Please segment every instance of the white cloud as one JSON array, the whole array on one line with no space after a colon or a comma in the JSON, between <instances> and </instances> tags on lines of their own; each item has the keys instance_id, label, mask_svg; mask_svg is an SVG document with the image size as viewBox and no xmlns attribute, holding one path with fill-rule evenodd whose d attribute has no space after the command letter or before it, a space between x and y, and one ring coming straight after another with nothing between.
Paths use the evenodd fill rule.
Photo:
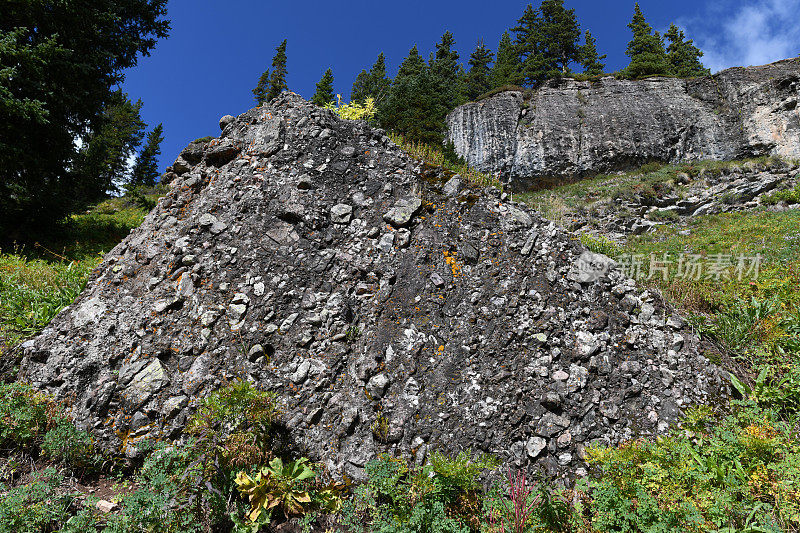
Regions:
<instances>
[{"instance_id":1,"label":"white cloud","mask_svg":"<svg viewBox=\"0 0 800 533\"><path fill-rule=\"evenodd\" d=\"M800 54L800 0L760 0L741 3L728 0L709 5L708 13L702 19L684 20L678 21L688 29L689 36L694 38L696 44L705 54L703 60L705 65L715 71L734 66L760 65Z\"/></svg>"}]
</instances>

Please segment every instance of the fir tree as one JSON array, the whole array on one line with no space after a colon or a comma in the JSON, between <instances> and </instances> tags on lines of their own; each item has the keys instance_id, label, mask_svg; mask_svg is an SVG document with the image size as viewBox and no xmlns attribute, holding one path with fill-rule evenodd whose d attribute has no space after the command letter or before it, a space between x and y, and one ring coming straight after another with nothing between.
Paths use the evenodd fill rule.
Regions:
<instances>
[{"instance_id":1,"label":"fir tree","mask_svg":"<svg viewBox=\"0 0 800 533\"><path fill-rule=\"evenodd\" d=\"M161 152L160 146L164 139L163 134L163 126L160 122L147 136L147 141L144 147L140 153L131 172L130 185L134 187L138 186L153 187L159 177L158 166L158 157Z\"/></svg>"},{"instance_id":2,"label":"fir tree","mask_svg":"<svg viewBox=\"0 0 800 533\"><path fill-rule=\"evenodd\" d=\"M377 118L384 128L398 131L411 140L430 142L441 138L441 134L436 131L437 127L429 112L433 105L433 93L428 66L415 45L401 64L397 75L392 82L387 98L378 108Z\"/></svg>"},{"instance_id":3,"label":"fir tree","mask_svg":"<svg viewBox=\"0 0 800 533\"><path fill-rule=\"evenodd\" d=\"M118 89L111 95L99 122L83 140L83 144L73 160L71 171L77 179L74 194L89 201L96 201L111 193L119 191L118 186L126 180L127 162L140 145L144 136L145 124L140 115L142 104L141 99L135 103L131 102L127 94Z\"/></svg>"},{"instance_id":4,"label":"fir tree","mask_svg":"<svg viewBox=\"0 0 800 533\"><path fill-rule=\"evenodd\" d=\"M580 62L584 70L584 73L593 76L601 76L604 72L605 64L600 62L608 56L606 55L599 56L596 45L596 41L588 30L585 33L585 43L581 48L581 60Z\"/></svg>"},{"instance_id":5,"label":"fir tree","mask_svg":"<svg viewBox=\"0 0 800 533\"><path fill-rule=\"evenodd\" d=\"M581 62L581 48L578 44L581 36L580 26L577 21L574 9L566 9L562 0L543 0L540 7L540 29L539 33L541 41L540 45L544 55L547 68L547 77L558 77L569 72L569 65L573 62Z\"/></svg>"},{"instance_id":6,"label":"fir tree","mask_svg":"<svg viewBox=\"0 0 800 533\"><path fill-rule=\"evenodd\" d=\"M353 84L351 91L350 101L353 102L363 103L370 95L370 79L369 72L365 69L363 69L357 76Z\"/></svg>"},{"instance_id":7,"label":"fir tree","mask_svg":"<svg viewBox=\"0 0 800 533\"><path fill-rule=\"evenodd\" d=\"M521 65L519 55L512 42L509 34L507 31L503 33L499 42L496 60L490 74L490 80L491 88L501 87L507 85L517 85L521 83L520 74Z\"/></svg>"},{"instance_id":8,"label":"fir tree","mask_svg":"<svg viewBox=\"0 0 800 533\"><path fill-rule=\"evenodd\" d=\"M276 49L276 53L273 58L272 63L272 70L267 98L268 102L274 100L280 93L288 88L287 81L287 56L286 54L287 42L285 38L280 45Z\"/></svg>"},{"instance_id":9,"label":"fir tree","mask_svg":"<svg viewBox=\"0 0 800 533\"><path fill-rule=\"evenodd\" d=\"M485 46L483 40L479 40L475 50L472 53L468 62L470 69L466 77L466 95L469 100L474 100L479 96L487 92L492 88L490 78L491 71L490 64L493 59L493 54L489 48Z\"/></svg>"},{"instance_id":10,"label":"fir tree","mask_svg":"<svg viewBox=\"0 0 800 533\"><path fill-rule=\"evenodd\" d=\"M252 92L254 96L258 106L263 105L266 101L269 88L269 68L263 72L258 81L257 85Z\"/></svg>"},{"instance_id":11,"label":"fir tree","mask_svg":"<svg viewBox=\"0 0 800 533\"><path fill-rule=\"evenodd\" d=\"M391 82L386 73L385 55L380 53L375 63L369 71L362 70L357 77L351 92L351 101L363 103L369 97L375 98L376 103L380 103L388 94Z\"/></svg>"},{"instance_id":12,"label":"fir tree","mask_svg":"<svg viewBox=\"0 0 800 533\"><path fill-rule=\"evenodd\" d=\"M316 85L316 91L311 100L314 104L321 107L334 101L334 87L333 85L334 79L332 71L329 67L321 79Z\"/></svg>"},{"instance_id":13,"label":"fir tree","mask_svg":"<svg viewBox=\"0 0 800 533\"><path fill-rule=\"evenodd\" d=\"M105 192L105 178L79 170L78 165L99 162L102 169L102 158L84 161L91 137L99 142L101 135L110 141L114 134L108 129L109 111L115 104L115 89L123 81L125 70L136 65L140 57L149 55L159 40L168 35L167 0L125 1L60 2L26 0L0 3L0 241L23 236L36 228L51 227L69 213L97 199L96 194ZM76 139L83 139L83 146L76 146ZM84 191L91 196L80 196Z\"/></svg>"},{"instance_id":14,"label":"fir tree","mask_svg":"<svg viewBox=\"0 0 800 533\"><path fill-rule=\"evenodd\" d=\"M704 53L696 47L691 39L687 40L685 34L673 22L665 34L665 36L669 43L666 50L671 68L672 74L681 77L696 77L710 74L710 70L704 67L700 59Z\"/></svg>"},{"instance_id":15,"label":"fir tree","mask_svg":"<svg viewBox=\"0 0 800 533\"><path fill-rule=\"evenodd\" d=\"M665 51L663 41L658 32L653 32L651 27L645 20L638 3L636 3L633 17L628 26L633 31L633 38L629 43L625 54L631 58L631 62L625 70L627 75L633 78L655 75L670 75L670 64Z\"/></svg>"},{"instance_id":16,"label":"fir tree","mask_svg":"<svg viewBox=\"0 0 800 533\"><path fill-rule=\"evenodd\" d=\"M458 52L454 49L455 41L451 32L446 31L437 45L435 53L430 61L429 68L430 76L433 87L433 96L437 104L436 108L431 110L444 126L444 118L449 111L465 102L464 89L464 75L463 68L458 64L459 56Z\"/></svg>"},{"instance_id":17,"label":"fir tree","mask_svg":"<svg viewBox=\"0 0 800 533\"><path fill-rule=\"evenodd\" d=\"M526 8L522 16L518 21L518 25L510 30L515 33L514 45L520 65L518 80L529 85L534 85L546 79L548 70L542 44L542 25L540 13L529 4Z\"/></svg>"}]
</instances>

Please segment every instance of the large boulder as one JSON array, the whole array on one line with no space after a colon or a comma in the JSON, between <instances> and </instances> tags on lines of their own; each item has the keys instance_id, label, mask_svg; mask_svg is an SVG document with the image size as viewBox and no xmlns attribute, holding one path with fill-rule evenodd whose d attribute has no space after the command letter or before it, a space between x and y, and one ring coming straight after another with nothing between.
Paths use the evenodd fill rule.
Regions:
<instances>
[{"instance_id":1,"label":"large boulder","mask_svg":"<svg viewBox=\"0 0 800 533\"><path fill-rule=\"evenodd\" d=\"M361 478L366 461L385 450L421 461L429 449L488 451L520 466L537 464L551 474L581 473L583 451L592 443L611 443L664 431L691 403L706 401L725 390L722 374L699 353L697 337L654 295L623 276L609 259L587 253L576 239L526 207L505 201L498 190L464 186L447 194L420 178L421 168L382 133L361 122L344 121L288 92L269 105L253 109L226 124L222 138L190 156L195 165L179 177L140 227L104 257L83 294L26 347L20 377L70 403L75 419L109 449L136 456L138 442L147 437L181 439L186 421L201 398L232 380L246 380L279 394L284 412L283 423L299 449L338 472ZM215 157L219 146L241 147L229 161Z\"/></svg>"}]
</instances>

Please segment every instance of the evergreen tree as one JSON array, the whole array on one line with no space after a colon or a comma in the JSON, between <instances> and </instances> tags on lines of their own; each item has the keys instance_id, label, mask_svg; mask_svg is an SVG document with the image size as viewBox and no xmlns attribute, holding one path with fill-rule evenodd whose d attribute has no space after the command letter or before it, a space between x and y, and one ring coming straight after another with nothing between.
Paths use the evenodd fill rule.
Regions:
<instances>
[{"instance_id":1,"label":"evergreen tree","mask_svg":"<svg viewBox=\"0 0 800 533\"><path fill-rule=\"evenodd\" d=\"M493 59L493 54L490 49L485 46L483 40L479 40L475 50L472 53L469 60L470 69L466 77L466 95L469 100L474 100L491 89L492 85L490 79L491 70L490 65Z\"/></svg>"},{"instance_id":2,"label":"evergreen tree","mask_svg":"<svg viewBox=\"0 0 800 533\"><path fill-rule=\"evenodd\" d=\"M670 75L670 64L665 51L663 41L658 32L653 32L651 27L645 20L638 3L636 3L633 17L628 26L633 31L633 38L629 43L625 54L631 58L631 62L626 69L626 74L633 78L655 75Z\"/></svg>"},{"instance_id":3,"label":"evergreen tree","mask_svg":"<svg viewBox=\"0 0 800 533\"><path fill-rule=\"evenodd\" d=\"M518 21L518 25L510 30L515 33L514 45L520 65L518 81L532 86L546 79L548 71L546 58L544 52L542 36L542 23L540 13L528 4L522 16Z\"/></svg>"},{"instance_id":4,"label":"evergreen tree","mask_svg":"<svg viewBox=\"0 0 800 533\"><path fill-rule=\"evenodd\" d=\"M73 192L90 202L99 200L108 194L118 191L118 185L126 181L127 162L141 143L144 135L145 124L140 115L142 104L140 100L135 103L131 102L127 94L118 89L111 95L98 123L89 134L82 139L82 144L72 163L71 171L75 177L77 189Z\"/></svg>"},{"instance_id":5,"label":"evergreen tree","mask_svg":"<svg viewBox=\"0 0 800 533\"><path fill-rule=\"evenodd\" d=\"M357 76L353 84L351 91L350 101L362 103L370 96L370 79L369 72L365 69L363 69Z\"/></svg>"},{"instance_id":6,"label":"evergreen tree","mask_svg":"<svg viewBox=\"0 0 800 533\"><path fill-rule=\"evenodd\" d=\"M147 134L147 141L144 147L141 151L131 172L130 185L134 187L138 186L153 187L156 183L159 177L158 166L158 157L161 153L160 146L164 139L163 134L163 124L160 123Z\"/></svg>"},{"instance_id":7,"label":"evergreen tree","mask_svg":"<svg viewBox=\"0 0 800 533\"><path fill-rule=\"evenodd\" d=\"M673 22L665 34L665 36L669 43L666 50L671 68L672 74L681 77L696 77L710 74L710 70L704 67L700 59L704 53L696 47L691 39L687 40L685 34Z\"/></svg>"},{"instance_id":8,"label":"evergreen tree","mask_svg":"<svg viewBox=\"0 0 800 533\"><path fill-rule=\"evenodd\" d=\"M520 73L521 65L519 55L512 42L509 34L507 31L503 33L499 42L496 60L490 74L490 88L494 88L509 85L517 85L521 83Z\"/></svg>"},{"instance_id":9,"label":"evergreen tree","mask_svg":"<svg viewBox=\"0 0 800 533\"><path fill-rule=\"evenodd\" d=\"M580 62L584 70L584 73L593 76L601 76L604 72L605 64L600 62L608 56L606 55L599 56L596 45L596 41L588 30L585 33L585 43L581 48L581 60Z\"/></svg>"},{"instance_id":10,"label":"evergreen tree","mask_svg":"<svg viewBox=\"0 0 800 533\"><path fill-rule=\"evenodd\" d=\"M443 128L445 115L451 110L465 102L464 72L458 61L460 56L454 48L455 42L452 32L446 31L439 43L437 43L435 53L430 61L429 68L433 92L432 96L436 102L436 107L431 110L436 118L440 120Z\"/></svg>"},{"instance_id":11,"label":"evergreen tree","mask_svg":"<svg viewBox=\"0 0 800 533\"><path fill-rule=\"evenodd\" d=\"M547 77L558 77L568 73L570 63L581 61L581 48L578 44L581 36L580 26L577 21L574 9L566 9L562 0L543 0L540 7L540 30L541 46L543 50L547 67Z\"/></svg>"},{"instance_id":12,"label":"evergreen tree","mask_svg":"<svg viewBox=\"0 0 800 533\"><path fill-rule=\"evenodd\" d=\"M411 140L416 141L434 142L441 139L441 133L437 131L437 126L429 112L433 105L433 93L428 66L415 45L401 64L397 75L393 81L387 97L378 108L377 118L382 127L400 132Z\"/></svg>"},{"instance_id":13,"label":"evergreen tree","mask_svg":"<svg viewBox=\"0 0 800 533\"><path fill-rule=\"evenodd\" d=\"M262 105L266 102L268 93L270 76L269 73L269 68L263 72L258 81L257 85L252 92L254 96L258 106Z\"/></svg>"},{"instance_id":14,"label":"evergreen tree","mask_svg":"<svg viewBox=\"0 0 800 533\"><path fill-rule=\"evenodd\" d=\"M379 104L388 94L391 84L391 80L387 77L386 70L385 57L383 53L380 53L375 63L369 71L363 70L358 75L353 85L351 93L351 102L356 102L363 103L368 97L372 97Z\"/></svg>"},{"instance_id":15,"label":"evergreen tree","mask_svg":"<svg viewBox=\"0 0 800 533\"><path fill-rule=\"evenodd\" d=\"M82 183L85 174L74 172L79 149L74 140L86 139L89 132L97 133L108 119L106 115L115 89L123 79L125 70L136 65L139 57L148 54L169 31L169 22L165 20L167 0L146 0L59 2L36 0L2 2L0 9L0 146L0 239L21 237L36 226L52 225L72 210L80 208L92 199L79 196L84 191L95 192L97 183Z\"/></svg>"},{"instance_id":16,"label":"evergreen tree","mask_svg":"<svg viewBox=\"0 0 800 533\"><path fill-rule=\"evenodd\" d=\"M286 53L287 41L285 38L280 45L276 49L276 53L273 58L272 63L272 73L270 77L269 89L267 93L267 100L272 101L283 91L288 89L287 80L287 57Z\"/></svg>"},{"instance_id":17,"label":"evergreen tree","mask_svg":"<svg viewBox=\"0 0 800 533\"><path fill-rule=\"evenodd\" d=\"M334 102L334 88L333 84L334 80L332 69L328 68L321 79L316 85L316 90L311 100L314 104L321 107L327 104Z\"/></svg>"}]
</instances>

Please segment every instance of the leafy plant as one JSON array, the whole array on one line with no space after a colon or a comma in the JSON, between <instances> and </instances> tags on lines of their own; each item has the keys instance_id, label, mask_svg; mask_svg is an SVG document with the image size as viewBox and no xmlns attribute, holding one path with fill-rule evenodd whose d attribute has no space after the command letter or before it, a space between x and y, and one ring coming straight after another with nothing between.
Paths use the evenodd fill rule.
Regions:
<instances>
[{"instance_id":1,"label":"leafy plant","mask_svg":"<svg viewBox=\"0 0 800 533\"><path fill-rule=\"evenodd\" d=\"M97 459L94 448L94 444L90 434L84 431L78 430L69 420L63 419L45 434L41 447L44 454L51 459L77 467L93 466Z\"/></svg>"},{"instance_id":2,"label":"leafy plant","mask_svg":"<svg viewBox=\"0 0 800 533\"><path fill-rule=\"evenodd\" d=\"M238 474L235 481L238 490L242 495L247 497L250 504L250 511L247 518L252 522L256 522L264 511L270 516L273 509L279 508L286 517L305 514L312 504L312 497L302 482L316 477L316 473L311 469L306 458L290 461L284 463L280 458L274 458L267 467L263 467L253 479L243 471Z\"/></svg>"},{"instance_id":3,"label":"leafy plant","mask_svg":"<svg viewBox=\"0 0 800 533\"><path fill-rule=\"evenodd\" d=\"M765 205L774 205L780 202L785 202L789 204L795 204L800 203L800 184L792 188L774 192L763 196L761 201Z\"/></svg>"},{"instance_id":4,"label":"leafy plant","mask_svg":"<svg viewBox=\"0 0 800 533\"><path fill-rule=\"evenodd\" d=\"M57 424L59 416L59 408L49 397L35 390L27 384L17 382L9 384L0 384L0 446L10 446L20 448L24 448L39 444L45 433Z\"/></svg>"},{"instance_id":5,"label":"leafy plant","mask_svg":"<svg viewBox=\"0 0 800 533\"><path fill-rule=\"evenodd\" d=\"M65 478L51 467L42 472L35 474L31 483L5 491L0 485L0 492L6 492L0 500L0 531L20 533L37 533L43 531L53 531L62 524L66 522L70 515L70 510L75 500L73 495L60 492L59 489Z\"/></svg>"}]
</instances>

